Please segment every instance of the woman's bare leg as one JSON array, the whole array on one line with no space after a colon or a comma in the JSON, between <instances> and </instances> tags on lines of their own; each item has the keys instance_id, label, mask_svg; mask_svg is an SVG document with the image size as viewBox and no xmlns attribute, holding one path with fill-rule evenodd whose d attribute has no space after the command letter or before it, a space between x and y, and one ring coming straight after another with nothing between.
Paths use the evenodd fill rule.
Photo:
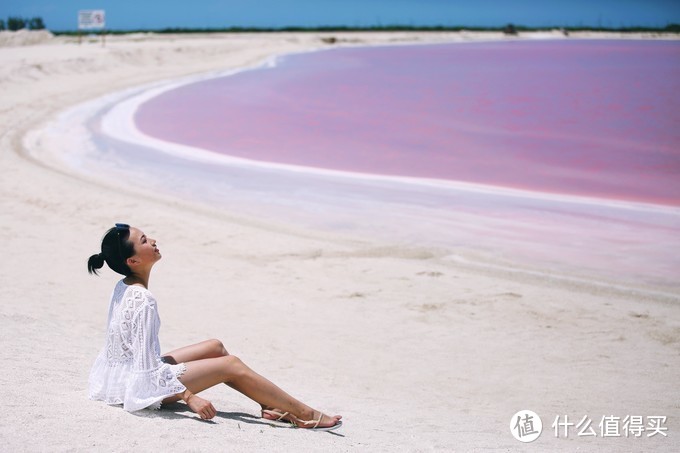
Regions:
<instances>
[{"instance_id":1,"label":"woman's bare leg","mask_svg":"<svg viewBox=\"0 0 680 453\"><path fill-rule=\"evenodd\" d=\"M173 350L162 356L167 363L174 364L190 362L204 359L228 356L229 354L221 341L216 339L211 339L202 342ZM272 411L276 413L283 413L280 409L267 406L261 405L263 418L271 420L277 420L279 416L267 414L265 410ZM180 400L176 397L163 400L166 404ZM282 421L290 421L288 417L283 417Z\"/></svg>"},{"instance_id":2,"label":"woman's bare leg","mask_svg":"<svg viewBox=\"0 0 680 453\"><path fill-rule=\"evenodd\" d=\"M189 362L203 359L220 357L230 355L220 340L212 339L177 349L163 355L163 357L167 363L174 364L185 362Z\"/></svg>"},{"instance_id":3,"label":"woman's bare leg","mask_svg":"<svg viewBox=\"0 0 680 453\"><path fill-rule=\"evenodd\" d=\"M204 359L185 363L187 370L180 378L181 382L193 393L198 393L217 384L225 383L265 407L275 407L292 414L299 420L311 420L319 417L320 413L292 397L270 381L255 372L234 355ZM331 417L324 414L318 427L328 427L337 424L341 417L337 416Z\"/></svg>"}]
</instances>

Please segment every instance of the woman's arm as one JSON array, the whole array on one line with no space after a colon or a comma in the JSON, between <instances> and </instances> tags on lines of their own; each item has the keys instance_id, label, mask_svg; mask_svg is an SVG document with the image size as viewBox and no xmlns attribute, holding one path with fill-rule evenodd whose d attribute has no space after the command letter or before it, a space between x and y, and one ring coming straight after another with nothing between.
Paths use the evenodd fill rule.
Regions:
<instances>
[{"instance_id":1,"label":"woman's arm","mask_svg":"<svg viewBox=\"0 0 680 453\"><path fill-rule=\"evenodd\" d=\"M181 399L196 413L203 419L209 419L214 417L216 413L214 406L208 401L193 394L169 368L170 364L164 363L158 357L158 329L159 325L155 302L148 300L146 294L140 294L142 301L133 323L133 341L132 347L134 354L133 370L136 378L136 387L143 390L134 395L130 399L144 399L148 402L139 402L136 407L143 406L153 399L171 400Z\"/></svg>"},{"instance_id":2,"label":"woman's arm","mask_svg":"<svg viewBox=\"0 0 680 453\"><path fill-rule=\"evenodd\" d=\"M159 322L155 304L144 291L133 288L125 301L130 303L130 308L135 310L133 316L124 318L130 320L124 322L130 326L132 361L131 374L127 384L124 405L125 410L134 411L149 407L156 409L160 407L161 401L183 392L187 389L178 378L176 369L161 361L158 354L158 332Z\"/></svg>"}]
</instances>

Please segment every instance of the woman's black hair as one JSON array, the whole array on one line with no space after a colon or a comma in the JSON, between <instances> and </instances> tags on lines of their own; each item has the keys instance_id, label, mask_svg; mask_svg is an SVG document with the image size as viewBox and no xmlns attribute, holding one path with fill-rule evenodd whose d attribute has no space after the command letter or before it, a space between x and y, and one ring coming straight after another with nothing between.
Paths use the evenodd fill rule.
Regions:
<instances>
[{"instance_id":1,"label":"woman's black hair","mask_svg":"<svg viewBox=\"0 0 680 453\"><path fill-rule=\"evenodd\" d=\"M114 271L127 277L132 275L132 270L126 265L126 260L135 254L133 244L128 240L130 234L129 225L125 224L115 224L117 225L107 231L102 240L101 249L101 253L93 255L88 259L88 273L98 275L97 270L103 267L104 261Z\"/></svg>"}]
</instances>

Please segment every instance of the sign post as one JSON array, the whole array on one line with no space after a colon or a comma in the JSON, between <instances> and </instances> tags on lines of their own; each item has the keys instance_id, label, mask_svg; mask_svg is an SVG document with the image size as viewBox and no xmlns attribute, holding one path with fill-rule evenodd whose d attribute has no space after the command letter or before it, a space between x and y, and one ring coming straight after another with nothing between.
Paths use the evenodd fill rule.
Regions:
<instances>
[{"instance_id":1,"label":"sign post","mask_svg":"<svg viewBox=\"0 0 680 453\"><path fill-rule=\"evenodd\" d=\"M78 27L79 45L81 42L81 34L82 30L101 30L102 42L103 47L105 43L104 31L105 27L105 10L78 10Z\"/></svg>"}]
</instances>

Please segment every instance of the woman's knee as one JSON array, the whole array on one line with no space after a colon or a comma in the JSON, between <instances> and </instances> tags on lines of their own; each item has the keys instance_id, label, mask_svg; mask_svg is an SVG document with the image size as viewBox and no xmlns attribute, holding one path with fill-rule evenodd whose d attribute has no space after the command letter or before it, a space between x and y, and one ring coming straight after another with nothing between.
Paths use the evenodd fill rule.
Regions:
<instances>
[{"instance_id":1,"label":"woman's knee","mask_svg":"<svg viewBox=\"0 0 680 453\"><path fill-rule=\"evenodd\" d=\"M217 339L211 339L206 341L208 347L210 351L210 355L214 357L228 356L229 354L221 341Z\"/></svg>"},{"instance_id":2,"label":"woman's knee","mask_svg":"<svg viewBox=\"0 0 680 453\"><path fill-rule=\"evenodd\" d=\"M224 374L225 382L232 381L247 374L249 370L247 366L237 357L232 355L220 357L221 363L221 367Z\"/></svg>"}]
</instances>

